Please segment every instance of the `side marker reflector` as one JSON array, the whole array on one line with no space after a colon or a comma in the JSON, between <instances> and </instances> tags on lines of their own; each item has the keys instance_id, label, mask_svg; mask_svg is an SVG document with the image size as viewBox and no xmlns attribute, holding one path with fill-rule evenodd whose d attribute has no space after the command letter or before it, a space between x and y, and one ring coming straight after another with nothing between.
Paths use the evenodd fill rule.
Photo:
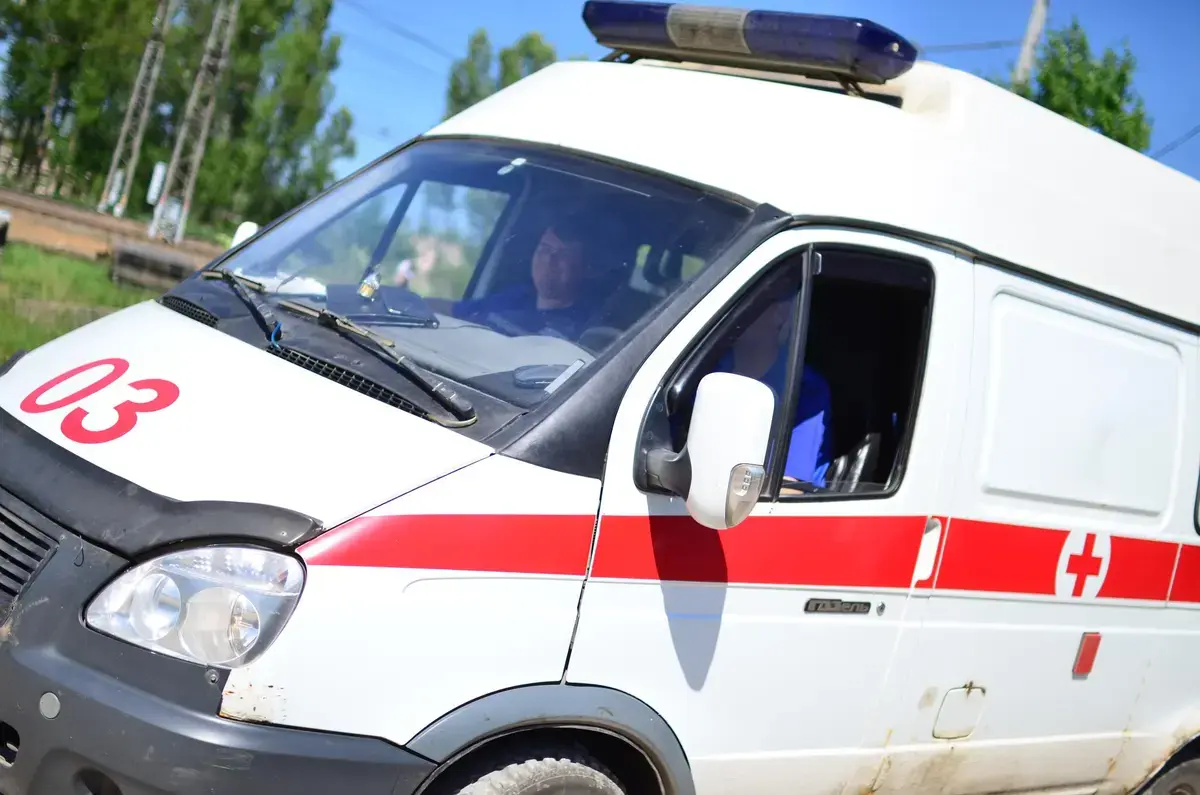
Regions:
<instances>
[{"instance_id":1,"label":"side marker reflector","mask_svg":"<svg viewBox=\"0 0 1200 795\"><path fill-rule=\"evenodd\" d=\"M1101 633L1087 632L1082 635L1074 665L1073 674L1075 678L1085 678L1092 672L1101 640Z\"/></svg>"}]
</instances>

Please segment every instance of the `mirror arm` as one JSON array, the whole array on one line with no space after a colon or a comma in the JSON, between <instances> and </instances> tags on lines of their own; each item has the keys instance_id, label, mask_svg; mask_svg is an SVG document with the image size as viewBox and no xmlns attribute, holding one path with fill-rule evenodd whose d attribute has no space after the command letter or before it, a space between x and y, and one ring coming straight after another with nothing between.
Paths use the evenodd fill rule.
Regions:
<instances>
[{"instance_id":1,"label":"mirror arm","mask_svg":"<svg viewBox=\"0 0 1200 795\"><path fill-rule=\"evenodd\" d=\"M651 486L662 488L681 497L688 497L692 478L691 464L686 443L683 450L677 453L667 448L659 448L649 451L646 458L647 481Z\"/></svg>"}]
</instances>

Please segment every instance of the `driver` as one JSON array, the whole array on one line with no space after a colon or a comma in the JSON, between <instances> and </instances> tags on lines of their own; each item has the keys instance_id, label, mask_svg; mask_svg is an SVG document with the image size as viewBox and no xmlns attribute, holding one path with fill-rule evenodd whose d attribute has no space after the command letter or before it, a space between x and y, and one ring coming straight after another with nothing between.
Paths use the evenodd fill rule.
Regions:
<instances>
[{"instance_id":1,"label":"driver","mask_svg":"<svg viewBox=\"0 0 1200 795\"><path fill-rule=\"evenodd\" d=\"M532 257L529 282L476 299L459 301L453 308L454 317L486 324L510 334L548 334L574 340L585 328L584 324L594 307L583 286L585 271L585 238L583 226L577 220L565 219L553 223L544 230Z\"/></svg>"},{"instance_id":2,"label":"driver","mask_svg":"<svg viewBox=\"0 0 1200 795\"><path fill-rule=\"evenodd\" d=\"M747 327L715 367L716 371L731 372L758 380L770 387L778 399L784 394L793 314L793 299L787 298L773 303ZM806 363L801 374L800 392L785 460L784 479L807 482L819 487L825 487L827 470L830 463L827 435L830 418L830 390L824 378Z\"/></svg>"}]
</instances>

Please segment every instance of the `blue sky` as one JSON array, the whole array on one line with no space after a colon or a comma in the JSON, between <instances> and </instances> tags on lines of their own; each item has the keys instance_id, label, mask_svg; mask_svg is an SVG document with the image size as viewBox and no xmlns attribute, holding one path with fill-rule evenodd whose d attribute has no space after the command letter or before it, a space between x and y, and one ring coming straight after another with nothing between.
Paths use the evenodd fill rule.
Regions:
<instances>
[{"instance_id":1,"label":"blue sky","mask_svg":"<svg viewBox=\"0 0 1200 795\"><path fill-rule=\"evenodd\" d=\"M605 51L595 44L581 20L582 0L439 0L427 3L393 0L335 0L332 29L343 36L342 65L335 76L335 105L346 105L354 114L358 152L354 160L341 162L338 175L350 172L441 120L450 54L462 54L472 30L486 28L497 49L533 29L543 34L563 58L582 53L595 59ZM1077 16L1087 32L1094 51L1127 43L1138 61L1136 85L1154 122L1151 154L1200 124L1200 52L1194 43L1200 28L1200 0L1051 0L1049 24L1056 27ZM1021 39L1033 0L765 0L691 0L704 4L861 16L885 25L923 46ZM986 75L1008 73L1018 53L1017 46L988 51L939 53L929 58L954 67ZM1200 134L1164 157L1163 162L1200 180ZM430 48L404 38L394 26L428 39Z\"/></svg>"}]
</instances>

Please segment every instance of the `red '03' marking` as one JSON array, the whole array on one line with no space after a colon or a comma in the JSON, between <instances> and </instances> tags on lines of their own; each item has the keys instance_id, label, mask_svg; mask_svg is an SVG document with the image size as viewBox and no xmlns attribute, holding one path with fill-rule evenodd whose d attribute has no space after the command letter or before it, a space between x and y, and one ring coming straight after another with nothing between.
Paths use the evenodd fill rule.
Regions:
<instances>
[{"instance_id":1,"label":"red '03' marking","mask_svg":"<svg viewBox=\"0 0 1200 795\"><path fill-rule=\"evenodd\" d=\"M74 405L110 387L121 379L130 370L130 363L125 359L113 357L94 361L74 368L53 378L30 392L19 405L23 412L34 414L48 413ZM121 438L136 427L139 415L163 410L175 403L181 391L175 383L163 379L149 378L130 382L128 386L141 391L154 391L154 396L147 400L127 400L115 406L116 420L107 428L95 429L84 427L89 414L85 409L77 406L67 413L59 427L65 437L79 444L101 444ZM45 403L40 400L50 391L74 377L99 368L109 369L90 384L64 397Z\"/></svg>"}]
</instances>

